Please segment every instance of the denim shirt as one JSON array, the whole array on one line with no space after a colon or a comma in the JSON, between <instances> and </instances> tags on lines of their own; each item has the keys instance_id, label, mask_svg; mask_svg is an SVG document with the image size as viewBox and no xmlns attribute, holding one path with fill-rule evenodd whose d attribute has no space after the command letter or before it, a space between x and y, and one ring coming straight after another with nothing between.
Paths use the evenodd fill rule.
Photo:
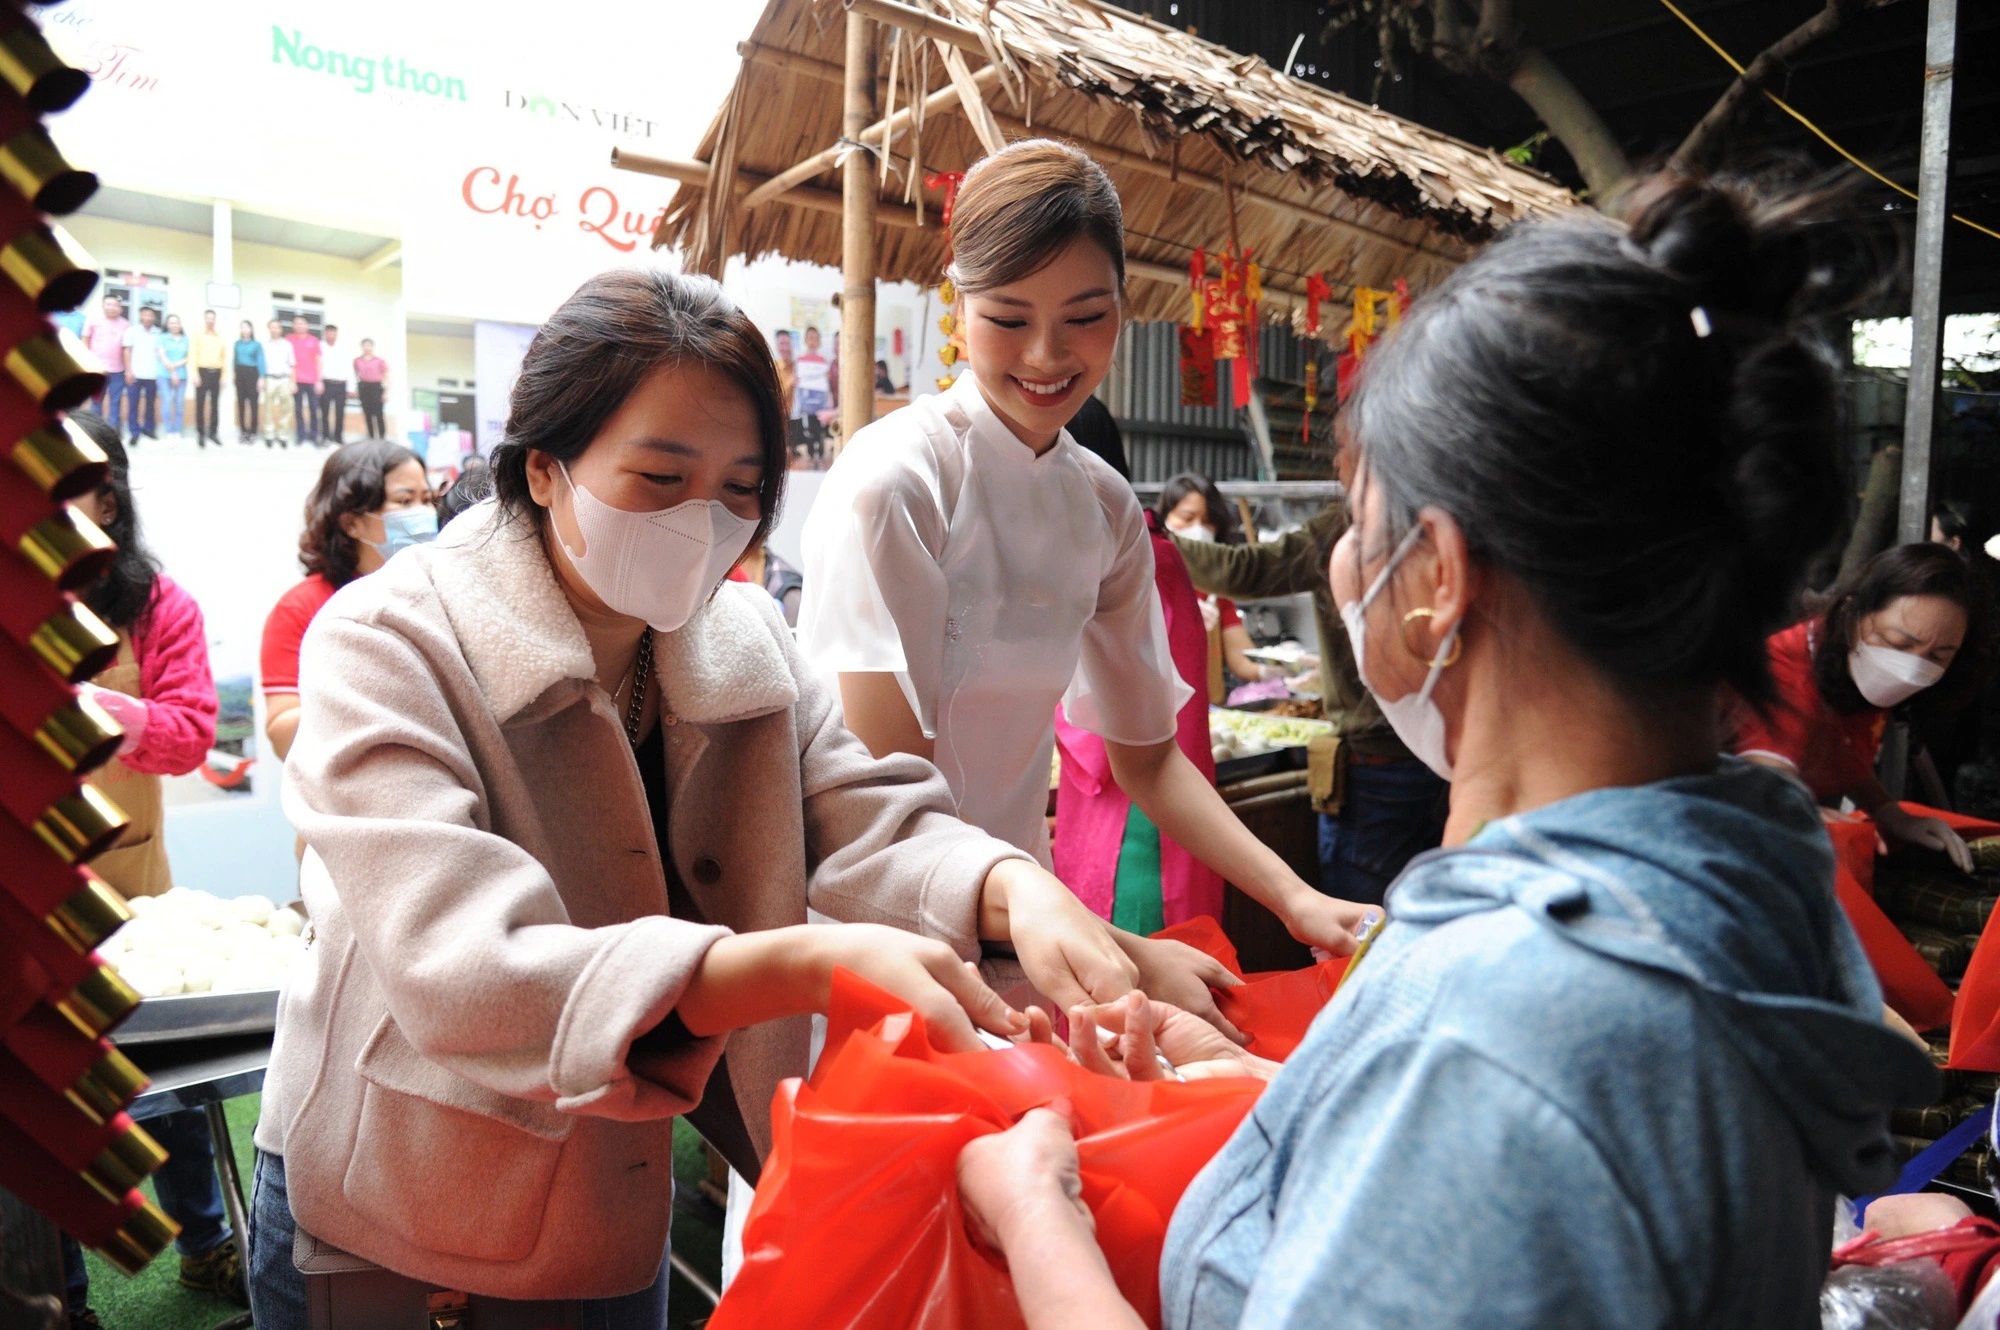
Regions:
<instances>
[{"instance_id":1,"label":"denim shirt","mask_svg":"<svg viewBox=\"0 0 2000 1330\"><path fill-rule=\"evenodd\" d=\"M1162 1261L1164 1324L1171 1330L1338 1325L1344 1330L1462 1327L1816 1327L1835 1196L1878 1189L1897 1171L1885 1124L1890 1106L1931 1102L1937 1075L1925 1055L1881 1026L1879 987L1832 893L1831 849L1808 795L1781 774L1725 758L1712 774L1585 794L1488 826L1465 847L1416 859L1389 896L1390 925L1229 1142L1189 1188L1173 1218Z\"/></svg>"}]
</instances>

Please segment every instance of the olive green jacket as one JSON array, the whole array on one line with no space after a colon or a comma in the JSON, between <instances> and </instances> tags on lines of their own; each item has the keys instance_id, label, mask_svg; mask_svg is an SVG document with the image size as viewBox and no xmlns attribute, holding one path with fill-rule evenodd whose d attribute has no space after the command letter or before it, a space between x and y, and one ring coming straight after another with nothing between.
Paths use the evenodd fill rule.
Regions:
<instances>
[{"instance_id":1,"label":"olive green jacket","mask_svg":"<svg viewBox=\"0 0 2000 1330\"><path fill-rule=\"evenodd\" d=\"M1328 567L1334 545L1349 526L1345 503L1335 501L1298 529L1270 542L1245 546L1215 544L1174 538L1197 590L1241 601L1310 592L1318 621L1321 685L1324 710L1351 755L1378 759L1407 758L1411 755L1385 721L1374 698L1360 682L1349 642L1332 595Z\"/></svg>"}]
</instances>

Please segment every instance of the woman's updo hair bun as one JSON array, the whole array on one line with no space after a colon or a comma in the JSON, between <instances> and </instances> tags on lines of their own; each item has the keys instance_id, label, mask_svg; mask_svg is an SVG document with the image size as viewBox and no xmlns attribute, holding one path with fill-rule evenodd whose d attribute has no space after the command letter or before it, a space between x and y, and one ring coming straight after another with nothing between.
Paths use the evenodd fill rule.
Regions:
<instances>
[{"instance_id":1,"label":"woman's updo hair bun","mask_svg":"<svg viewBox=\"0 0 2000 1330\"><path fill-rule=\"evenodd\" d=\"M1827 244L1834 215L1824 198L1762 193L1752 186L1662 175L1629 193L1623 226L1592 212L1518 226L1439 285L1371 358L1349 410L1349 433L1389 500L1392 538L1426 505L1456 517L1477 556L1519 578L1558 630L1610 677L1640 691L1730 685L1754 703L1771 695L1762 639L1791 616L1808 566L1837 536L1845 513L1834 366L1814 327L1854 287L1855 267Z\"/></svg>"},{"instance_id":2,"label":"woman's updo hair bun","mask_svg":"<svg viewBox=\"0 0 2000 1330\"><path fill-rule=\"evenodd\" d=\"M1111 261L1121 291L1126 278L1121 203L1116 189L1099 163L1073 145L1049 139L1018 140L976 162L966 174L954 206L951 229L953 257L946 274L960 292L977 295L1025 279L1040 270L1078 239L1097 244Z\"/></svg>"}]
</instances>

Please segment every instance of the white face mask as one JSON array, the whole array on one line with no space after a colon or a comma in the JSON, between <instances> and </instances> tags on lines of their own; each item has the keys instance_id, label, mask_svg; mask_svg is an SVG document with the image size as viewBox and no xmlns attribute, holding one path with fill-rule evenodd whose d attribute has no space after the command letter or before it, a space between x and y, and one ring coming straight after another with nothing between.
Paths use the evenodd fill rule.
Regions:
<instances>
[{"instance_id":1,"label":"white face mask","mask_svg":"<svg viewBox=\"0 0 2000 1330\"><path fill-rule=\"evenodd\" d=\"M1181 537L1191 541L1213 543L1215 536L1214 530L1209 526L1198 523L1193 523L1180 529L1176 534Z\"/></svg>"},{"instance_id":2,"label":"white face mask","mask_svg":"<svg viewBox=\"0 0 2000 1330\"><path fill-rule=\"evenodd\" d=\"M1945 667L1911 653L1876 644L1864 643L1852 650L1849 657L1850 673L1858 690L1871 705L1883 708L1893 707L1937 683L1945 672Z\"/></svg>"},{"instance_id":3,"label":"white face mask","mask_svg":"<svg viewBox=\"0 0 2000 1330\"><path fill-rule=\"evenodd\" d=\"M589 493L560 466L572 490L574 516L587 547L581 555L565 543L562 548L585 583L612 610L642 619L659 632L679 630L717 587L746 550L757 523L735 516L722 502L695 499L657 512L632 512L612 507Z\"/></svg>"},{"instance_id":4,"label":"white face mask","mask_svg":"<svg viewBox=\"0 0 2000 1330\"><path fill-rule=\"evenodd\" d=\"M1423 685L1415 692L1393 700L1383 698L1368 680L1366 669L1366 610L1388 583L1390 576L1422 534L1422 526L1412 528L1362 598L1340 608L1362 684L1374 695L1387 721L1402 742L1439 777L1450 781L1453 769L1448 754L1445 718L1431 696L1456 642L1458 628L1455 624L1438 647Z\"/></svg>"}]
</instances>

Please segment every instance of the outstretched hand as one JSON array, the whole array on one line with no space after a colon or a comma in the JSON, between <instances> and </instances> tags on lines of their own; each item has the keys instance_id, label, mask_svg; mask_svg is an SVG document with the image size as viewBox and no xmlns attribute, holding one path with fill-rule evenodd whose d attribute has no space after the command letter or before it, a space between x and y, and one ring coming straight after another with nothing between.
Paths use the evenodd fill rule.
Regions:
<instances>
[{"instance_id":1,"label":"outstretched hand","mask_svg":"<svg viewBox=\"0 0 2000 1330\"><path fill-rule=\"evenodd\" d=\"M1224 965L1202 951L1172 939L1143 938L1120 930L1113 931L1124 952L1138 965L1139 977L1136 987L1143 995L1192 1014L1238 1043L1248 1043L1247 1037L1222 1014L1210 989L1236 987L1243 982ZM1092 1005L1101 1005L1106 999L1099 999Z\"/></svg>"},{"instance_id":2,"label":"outstretched hand","mask_svg":"<svg viewBox=\"0 0 2000 1330\"><path fill-rule=\"evenodd\" d=\"M1125 1079L1147 1081L1177 1077L1184 1080L1250 1076L1268 1080L1275 1075L1280 1064L1247 1053L1204 1020L1168 1004L1134 994L1119 1003L1074 1007L1070 1013L1071 1054L1086 1069ZM1031 1018L1030 1037L1036 1030Z\"/></svg>"}]
</instances>

